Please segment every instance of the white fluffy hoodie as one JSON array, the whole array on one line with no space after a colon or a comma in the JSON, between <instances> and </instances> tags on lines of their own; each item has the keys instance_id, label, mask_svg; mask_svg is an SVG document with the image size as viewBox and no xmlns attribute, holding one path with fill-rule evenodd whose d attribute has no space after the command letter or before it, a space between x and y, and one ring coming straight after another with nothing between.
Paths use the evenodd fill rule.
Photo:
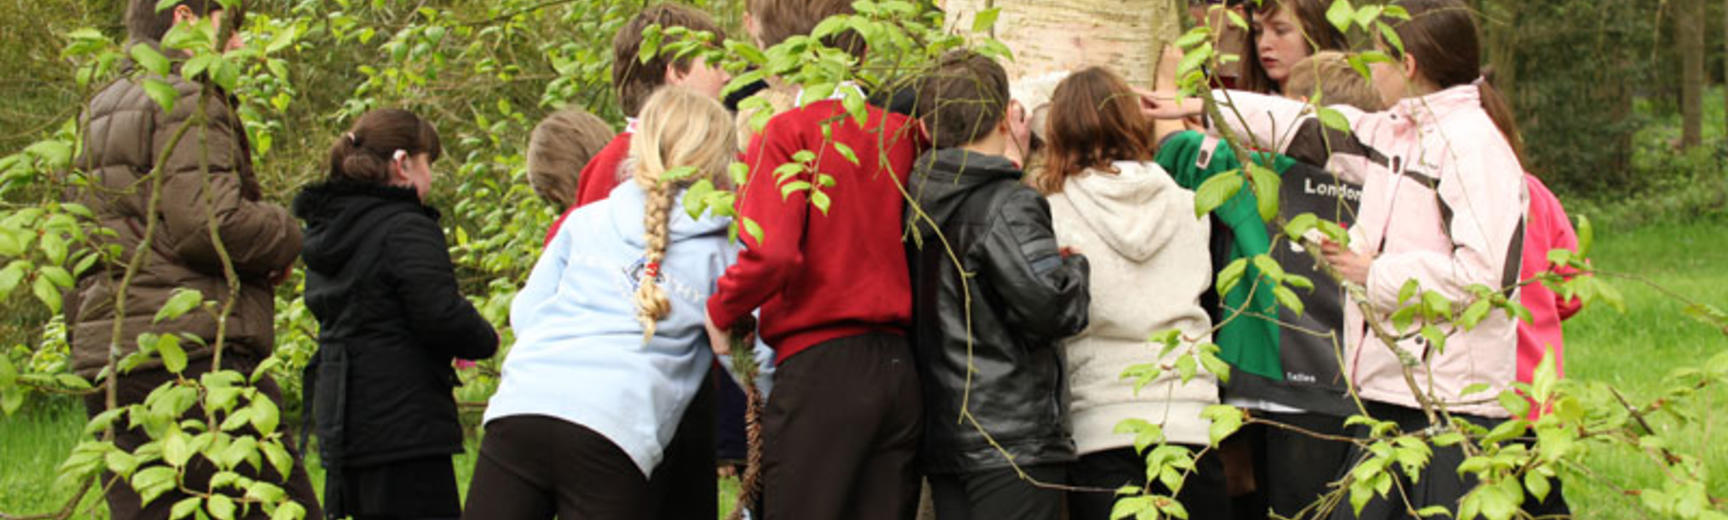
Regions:
<instances>
[{"instance_id":1,"label":"white fluffy hoodie","mask_svg":"<svg viewBox=\"0 0 1728 520\"><path fill-rule=\"evenodd\" d=\"M1123 371L1133 365L1155 362L1172 366L1177 357L1194 354L1194 344L1185 344L1165 358L1157 358L1163 345L1150 343L1148 337L1159 330L1180 329L1186 337L1209 341L1210 319L1198 299L1212 282L1208 222L1194 215L1194 193L1180 187L1154 162L1115 162L1116 174L1090 170L1067 180L1062 191L1049 197L1056 235L1060 245L1087 256L1092 266L1090 327L1063 344L1070 402L1069 423L1080 454L1133 446L1133 435L1113 433L1117 423L1136 417L1163 426L1167 442L1194 445L1207 444L1209 423L1199 415L1205 407L1218 403L1216 378L1204 372L1184 384L1174 370L1169 370L1135 394L1132 381L1121 378Z\"/></svg>"}]
</instances>

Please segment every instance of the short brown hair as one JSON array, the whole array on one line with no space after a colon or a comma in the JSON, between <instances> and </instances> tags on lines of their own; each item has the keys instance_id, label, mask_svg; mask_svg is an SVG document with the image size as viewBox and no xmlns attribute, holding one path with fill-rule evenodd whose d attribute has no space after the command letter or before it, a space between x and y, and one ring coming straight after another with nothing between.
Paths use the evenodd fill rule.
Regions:
<instances>
[{"instance_id":1,"label":"short brown hair","mask_svg":"<svg viewBox=\"0 0 1728 520\"><path fill-rule=\"evenodd\" d=\"M1034 180L1036 188L1046 194L1060 192L1067 177L1080 174L1090 168L1108 169L1113 161L1144 161L1153 159L1156 148L1153 138L1152 121L1141 112L1140 98L1120 76L1106 69L1094 66L1077 72L1063 80L1054 91L1049 109L1048 147L1044 172Z\"/></svg>"},{"instance_id":2,"label":"short brown hair","mask_svg":"<svg viewBox=\"0 0 1728 520\"><path fill-rule=\"evenodd\" d=\"M656 55L644 62L639 57L644 30L656 24L663 28L683 27L692 31L712 32L717 42L725 38L724 32L708 14L691 7L679 4L659 3L646 8L625 24L613 38L612 82L623 113L630 117L636 117L649 96L658 88L666 83L666 70L669 64L680 72L687 72L692 64L692 57L676 60L669 56Z\"/></svg>"},{"instance_id":3,"label":"short brown hair","mask_svg":"<svg viewBox=\"0 0 1728 520\"><path fill-rule=\"evenodd\" d=\"M575 204L578 176L584 166L616 135L609 124L597 116L579 108L572 107L555 112L538 124L531 133L527 153L527 178L530 185L539 197L561 208L567 208Z\"/></svg>"},{"instance_id":4,"label":"short brown hair","mask_svg":"<svg viewBox=\"0 0 1728 520\"><path fill-rule=\"evenodd\" d=\"M181 0L159 11L156 8L157 0L130 0L126 16L126 25L130 39L136 40L160 41L173 25L173 10L181 6L189 7L196 15L203 17L217 11L224 11L221 3L215 0ZM233 23L233 27L240 27L244 22L244 1L236 4Z\"/></svg>"},{"instance_id":5,"label":"short brown hair","mask_svg":"<svg viewBox=\"0 0 1728 520\"><path fill-rule=\"evenodd\" d=\"M921 82L917 100L920 116L936 148L949 148L973 142L989 134L1005 117L1009 95L1008 83L1004 68L993 59L968 50L955 50L942 55Z\"/></svg>"},{"instance_id":6,"label":"short brown hair","mask_svg":"<svg viewBox=\"0 0 1728 520\"><path fill-rule=\"evenodd\" d=\"M330 152L329 178L383 185L390 182L389 164L397 150L412 155L429 154L429 161L435 161L441 156L441 140L432 125L410 111L399 109L375 109L359 117L349 131L337 138Z\"/></svg>"},{"instance_id":7,"label":"short brown hair","mask_svg":"<svg viewBox=\"0 0 1728 520\"><path fill-rule=\"evenodd\" d=\"M1370 81L1350 65L1346 54L1335 51L1321 51L1299 61L1291 69L1285 85L1285 93L1290 96L1313 96L1318 87L1319 98L1309 100L1326 105L1349 105L1365 111L1373 112L1386 109L1386 104Z\"/></svg>"},{"instance_id":8,"label":"short brown hair","mask_svg":"<svg viewBox=\"0 0 1728 520\"><path fill-rule=\"evenodd\" d=\"M851 0L747 0L747 8L756 25L763 47L771 47L795 36L811 34L822 21L831 16L855 13ZM861 59L864 54L864 41L857 35L849 30L835 37L824 41L825 45L846 51Z\"/></svg>"}]
</instances>

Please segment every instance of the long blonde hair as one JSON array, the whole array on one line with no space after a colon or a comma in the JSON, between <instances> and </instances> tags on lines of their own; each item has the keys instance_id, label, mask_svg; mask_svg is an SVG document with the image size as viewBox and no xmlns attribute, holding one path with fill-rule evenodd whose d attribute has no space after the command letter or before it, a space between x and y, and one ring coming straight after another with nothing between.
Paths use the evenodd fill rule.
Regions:
<instances>
[{"instance_id":1,"label":"long blonde hair","mask_svg":"<svg viewBox=\"0 0 1728 520\"><path fill-rule=\"evenodd\" d=\"M657 322L670 312L670 303L658 281L660 266L665 257L668 244L668 230L676 192L698 180L707 179L722 187L727 185L725 171L734 158L735 133L730 115L716 100L682 87L668 86L659 89L649 97L640 114L637 132L632 136L630 154L633 163L632 178L646 194L644 221L646 243L644 267L635 297L639 319L644 329L644 342L653 337ZM674 179L665 179L667 172L683 167L695 168L693 173Z\"/></svg>"}]
</instances>

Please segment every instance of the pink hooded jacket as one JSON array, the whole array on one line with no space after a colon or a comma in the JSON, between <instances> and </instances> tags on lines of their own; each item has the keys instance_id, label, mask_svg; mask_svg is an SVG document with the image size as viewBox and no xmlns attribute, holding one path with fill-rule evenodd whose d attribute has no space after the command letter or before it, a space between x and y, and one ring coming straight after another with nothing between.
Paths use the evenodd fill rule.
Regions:
<instances>
[{"instance_id":1,"label":"pink hooded jacket","mask_svg":"<svg viewBox=\"0 0 1728 520\"><path fill-rule=\"evenodd\" d=\"M1532 321L1517 323L1517 381L1531 383L1535 369L1549 347L1554 350L1556 375L1564 376L1564 354L1561 322L1571 317L1581 308L1578 299L1565 300L1541 283L1533 283L1521 288L1520 301L1531 313ZM1559 200L1535 176L1525 175L1530 198L1527 223L1528 239L1525 246L1520 277L1527 280L1549 269L1551 265L1546 255L1553 249L1564 249L1576 252L1578 247L1576 232ZM1563 268L1555 270L1564 276L1575 270ZM1533 407L1530 418L1535 419L1540 410Z\"/></svg>"},{"instance_id":2,"label":"pink hooded jacket","mask_svg":"<svg viewBox=\"0 0 1728 520\"><path fill-rule=\"evenodd\" d=\"M1416 280L1424 291L1435 291L1458 303L1474 300L1470 287L1480 285L1515 293L1520 273L1527 196L1521 164L1481 105L1477 86L1464 85L1401 101L1385 112L1368 113L1345 106L1331 107L1345 116L1354 133L1326 130L1303 102L1236 91L1214 91L1226 115L1224 123L1262 146L1326 168L1347 179L1364 183L1357 223L1350 229L1351 248L1360 254L1375 255L1365 287L1370 305L1388 316L1400 306L1399 293L1408 280ZM1489 417L1508 417L1508 412L1491 399L1517 378L1517 325L1502 312L1493 312L1472 330L1451 334L1442 350L1432 347L1412 329L1399 331L1388 319L1379 325L1399 336L1396 347L1416 357L1430 359L1431 368L1414 373L1418 388L1446 403L1450 411ZM1347 371L1362 398L1414 408L1420 405L1404 379L1399 358L1370 332L1357 305L1346 305L1345 329ZM1461 391L1477 382L1489 385L1487 391L1464 396Z\"/></svg>"}]
</instances>

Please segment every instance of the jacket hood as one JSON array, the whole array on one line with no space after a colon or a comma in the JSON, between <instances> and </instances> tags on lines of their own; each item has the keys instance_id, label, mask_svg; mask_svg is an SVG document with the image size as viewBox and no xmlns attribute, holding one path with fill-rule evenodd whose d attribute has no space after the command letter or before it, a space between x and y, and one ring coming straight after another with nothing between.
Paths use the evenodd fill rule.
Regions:
<instances>
[{"instance_id":1,"label":"jacket hood","mask_svg":"<svg viewBox=\"0 0 1728 520\"><path fill-rule=\"evenodd\" d=\"M1170 196L1183 191L1161 167L1151 162L1119 161L1112 163L1119 173L1113 174L1091 170L1070 178L1064 185L1062 193L1080 218L1118 254L1136 262L1147 261L1169 242L1182 223L1176 220L1184 216L1193 218L1192 197Z\"/></svg>"},{"instance_id":2,"label":"jacket hood","mask_svg":"<svg viewBox=\"0 0 1728 520\"><path fill-rule=\"evenodd\" d=\"M610 212L615 230L626 243L635 248L646 249L645 225L643 218L647 195L634 181L626 180L610 192L604 204L590 204ZM680 189L673 197L673 202L669 211L668 238L670 243L689 238L726 232L731 220L727 218L705 215L700 219L692 219L681 203L686 190ZM572 215L567 224L581 221L580 217Z\"/></svg>"},{"instance_id":3,"label":"jacket hood","mask_svg":"<svg viewBox=\"0 0 1728 520\"><path fill-rule=\"evenodd\" d=\"M909 184L913 200L935 222L944 222L961 208L967 195L980 185L1005 179L1017 180L1023 176L1022 171L1005 157L977 153L957 148L948 148L926 152L915 161ZM936 231L931 225L917 225L921 237L930 238ZM923 219L910 212L908 218L915 222Z\"/></svg>"},{"instance_id":4,"label":"jacket hood","mask_svg":"<svg viewBox=\"0 0 1728 520\"><path fill-rule=\"evenodd\" d=\"M310 269L326 272L338 271L370 237L372 228L386 217L403 212L422 212L437 221L440 213L420 201L414 189L348 181L327 181L309 186L296 196L292 205L293 214L307 223L302 255Z\"/></svg>"}]
</instances>

